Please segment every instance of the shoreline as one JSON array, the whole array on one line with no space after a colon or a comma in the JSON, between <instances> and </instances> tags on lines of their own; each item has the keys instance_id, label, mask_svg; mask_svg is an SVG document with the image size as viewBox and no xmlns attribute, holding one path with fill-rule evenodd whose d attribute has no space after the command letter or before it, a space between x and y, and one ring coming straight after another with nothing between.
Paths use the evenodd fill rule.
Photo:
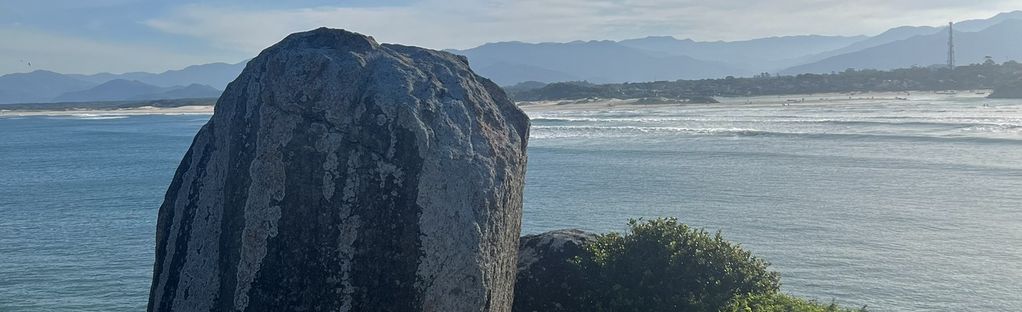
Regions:
<instances>
[{"instance_id":1,"label":"shoreline","mask_svg":"<svg viewBox=\"0 0 1022 312\"><path fill-rule=\"evenodd\" d=\"M637 103L641 99L594 99L539 101L523 101L515 103L524 111L586 110L616 108L657 108L687 106L718 107L748 107L781 105L782 106L794 106L828 104L842 104L873 103L879 101L901 101L938 100L944 98L968 98L985 99L991 90L958 90L956 94L945 94L932 91L836 93L773 95L742 97L714 97L720 103L687 103L683 102L645 103ZM82 107L76 107L71 104L65 104L55 109L43 108L55 104L19 104L11 105L16 109L5 109L4 105L0 105L0 118L43 116L70 116L93 117L116 116L161 115L212 115L214 106L210 104L188 103L193 105L168 106L155 106L148 102L143 102L138 106L107 107L91 105L83 102Z\"/></svg>"},{"instance_id":2,"label":"shoreline","mask_svg":"<svg viewBox=\"0 0 1022 312\"><path fill-rule=\"evenodd\" d=\"M145 106L130 108L102 109L87 108L60 110L8 110L0 109L0 118L21 117L46 116L68 116L91 117L128 116L155 115L212 115L214 106L209 105L188 105L190 106L168 107L161 107Z\"/></svg>"},{"instance_id":3,"label":"shoreline","mask_svg":"<svg viewBox=\"0 0 1022 312\"><path fill-rule=\"evenodd\" d=\"M194 98L188 99L121 101L72 102L11 104L0 104L0 118L9 117L50 116L74 116L91 117L127 115L155 115L212 114L217 98Z\"/></svg>"},{"instance_id":4,"label":"shoreline","mask_svg":"<svg viewBox=\"0 0 1022 312\"><path fill-rule=\"evenodd\" d=\"M518 106L525 111L591 110L596 109L625 108L641 108L690 107L694 106L705 107L737 108L746 107L779 106L790 106L794 107L825 104L852 104L886 102L903 102L939 100L949 98L962 98L985 99L991 90L957 90L955 94L937 93L933 91L876 92L848 93L833 93L770 95L743 97L714 97L719 103L635 103L640 99L592 99L541 101L527 101L517 102Z\"/></svg>"}]
</instances>

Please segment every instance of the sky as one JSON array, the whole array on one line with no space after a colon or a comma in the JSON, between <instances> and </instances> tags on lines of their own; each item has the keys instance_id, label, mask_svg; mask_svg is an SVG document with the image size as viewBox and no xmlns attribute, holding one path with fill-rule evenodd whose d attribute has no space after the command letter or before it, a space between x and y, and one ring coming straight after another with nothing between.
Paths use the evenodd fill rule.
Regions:
<instances>
[{"instance_id":1,"label":"sky","mask_svg":"<svg viewBox=\"0 0 1022 312\"><path fill-rule=\"evenodd\" d=\"M724 0L709 1L675 0L287 0L202 0L0 0L0 74L46 69L64 73L81 73L146 71L157 72L198 64L217 62L235 63L250 58L290 33L324 26L350 30L373 36L377 41L421 46L436 49L463 49L497 41L560 42L579 40L615 40L653 36L670 36L705 41L750 39L773 36L814 34L825 35L874 35L896 26L943 25L946 21L988 18L998 13L1022 9L1019 0Z\"/></svg>"}]
</instances>

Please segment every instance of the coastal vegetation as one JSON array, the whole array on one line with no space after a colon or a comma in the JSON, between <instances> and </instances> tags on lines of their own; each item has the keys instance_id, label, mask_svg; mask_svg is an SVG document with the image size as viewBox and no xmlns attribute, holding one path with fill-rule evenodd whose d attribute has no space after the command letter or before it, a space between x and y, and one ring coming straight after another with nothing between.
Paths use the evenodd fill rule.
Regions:
<instances>
[{"instance_id":1,"label":"coastal vegetation","mask_svg":"<svg viewBox=\"0 0 1022 312\"><path fill-rule=\"evenodd\" d=\"M988 59L985 63L960 66L952 70L945 67L913 67L886 71L848 69L844 71L826 74L774 75L767 73L745 78L733 77L713 79L662 81L631 83L595 84L587 82L563 82L547 84L540 87L534 83L525 83L505 88L516 101L566 100L589 98L615 98L624 99L647 98L692 99L711 97L751 96L797 94L865 92L963 90L993 89L1019 80L1022 76L1022 63L1011 61L998 64Z\"/></svg>"},{"instance_id":2,"label":"coastal vegetation","mask_svg":"<svg viewBox=\"0 0 1022 312\"><path fill-rule=\"evenodd\" d=\"M6 104L0 106L0 111L12 111L16 112L25 111L64 111L87 110L113 110L139 108L145 107L162 108L173 108L189 106L213 106L216 102L218 98L187 98L185 99L169 99L147 100L117 101L72 102L48 103Z\"/></svg>"},{"instance_id":3,"label":"coastal vegetation","mask_svg":"<svg viewBox=\"0 0 1022 312\"><path fill-rule=\"evenodd\" d=\"M855 309L838 306L836 303L832 303L826 304L813 300L801 298L787 294L777 292L772 294L764 295L741 296L733 299L726 306L719 310L721 312L863 312L867 311L866 307Z\"/></svg>"},{"instance_id":4,"label":"coastal vegetation","mask_svg":"<svg viewBox=\"0 0 1022 312\"><path fill-rule=\"evenodd\" d=\"M534 310L538 307L555 306L557 311L783 311L800 312L835 311L865 311L865 307L855 310L791 296L780 291L780 275L770 270L767 262L736 244L725 240L720 232L712 234L704 230L692 228L673 218L659 218L650 220L630 220L628 232L603 234L587 240L579 233L565 243L552 244L561 246L582 245L579 251L569 251L560 246L561 251L547 255L563 257L560 264L552 260L539 269L534 263L528 272L557 271L556 280L549 280L544 284L530 284L529 289L518 289L518 296L527 295L531 302L516 301L516 311ZM536 300L553 293L571 293L572 297L547 297L560 301L551 306ZM564 236L565 231L549 237Z\"/></svg>"},{"instance_id":5,"label":"coastal vegetation","mask_svg":"<svg viewBox=\"0 0 1022 312\"><path fill-rule=\"evenodd\" d=\"M992 98L1016 98L1014 99L1022 98L1022 80L1015 80L1001 85L995 88L989 97Z\"/></svg>"}]
</instances>

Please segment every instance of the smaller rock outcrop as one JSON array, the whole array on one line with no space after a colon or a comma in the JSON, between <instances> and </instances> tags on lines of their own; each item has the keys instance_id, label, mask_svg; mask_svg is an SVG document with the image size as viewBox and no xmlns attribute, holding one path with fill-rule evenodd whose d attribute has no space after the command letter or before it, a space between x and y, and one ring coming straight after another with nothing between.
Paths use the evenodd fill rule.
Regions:
<instances>
[{"instance_id":1,"label":"smaller rock outcrop","mask_svg":"<svg viewBox=\"0 0 1022 312\"><path fill-rule=\"evenodd\" d=\"M1010 83L1006 84L994 89L992 93L987 97L998 99L1022 99L1022 81L1017 81Z\"/></svg>"},{"instance_id":2,"label":"smaller rock outcrop","mask_svg":"<svg viewBox=\"0 0 1022 312\"><path fill-rule=\"evenodd\" d=\"M575 229L570 230L559 230L539 234L523 236L520 240L519 248L517 280L512 311L519 312L581 311L577 290L586 280L583 274L573 262L573 258L583 255L586 251L587 246L597 238L596 234Z\"/></svg>"}]
</instances>

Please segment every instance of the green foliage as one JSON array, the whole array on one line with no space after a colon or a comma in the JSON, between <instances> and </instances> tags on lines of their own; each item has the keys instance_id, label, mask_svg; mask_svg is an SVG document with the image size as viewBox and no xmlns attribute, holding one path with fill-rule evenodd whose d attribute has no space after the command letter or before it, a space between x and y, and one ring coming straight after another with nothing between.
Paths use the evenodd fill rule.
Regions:
<instances>
[{"instance_id":1,"label":"green foliage","mask_svg":"<svg viewBox=\"0 0 1022 312\"><path fill-rule=\"evenodd\" d=\"M763 295L741 296L735 298L719 311L724 312L867 312L866 306L859 309L851 309L839 307L834 303L826 304L820 303L814 300L808 300L781 293L773 293L775 294Z\"/></svg>"},{"instance_id":2,"label":"green foliage","mask_svg":"<svg viewBox=\"0 0 1022 312\"><path fill-rule=\"evenodd\" d=\"M645 312L649 311L795 312L841 312L866 311L842 308L834 304L824 304L779 293L779 274L768 270L769 263L754 256L739 245L726 241L720 233L711 234L701 229L693 229L671 217L650 220L630 220L628 232L604 234L585 244L586 248L575 256L565 256L561 265L548 266L541 270L547 280L537 283L530 283L527 289L516 289L518 297L528 293L529 302L516 302L514 311L531 312L542 306L541 311ZM569 296L544 296L544 294L572 294Z\"/></svg>"},{"instance_id":3,"label":"green foliage","mask_svg":"<svg viewBox=\"0 0 1022 312\"><path fill-rule=\"evenodd\" d=\"M1004 84L995 88L993 92L989 97L992 98L1011 98L1015 99L1022 98L1022 80L1016 80Z\"/></svg>"},{"instance_id":4,"label":"green foliage","mask_svg":"<svg viewBox=\"0 0 1022 312\"><path fill-rule=\"evenodd\" d=\"M602 235L589 248L590 253L575 259L580 269L589 279L583 288L584 298L580 298L588 311L718 311L736 298L751 296L765 296L776 293L779 287L779 274L767 270L768 263L724 239L719 232L712 235L703 230L693 229L672 218L644 221L630 220L630 232L624 235L616 233Z\"/></svg>"}]
</instances>

